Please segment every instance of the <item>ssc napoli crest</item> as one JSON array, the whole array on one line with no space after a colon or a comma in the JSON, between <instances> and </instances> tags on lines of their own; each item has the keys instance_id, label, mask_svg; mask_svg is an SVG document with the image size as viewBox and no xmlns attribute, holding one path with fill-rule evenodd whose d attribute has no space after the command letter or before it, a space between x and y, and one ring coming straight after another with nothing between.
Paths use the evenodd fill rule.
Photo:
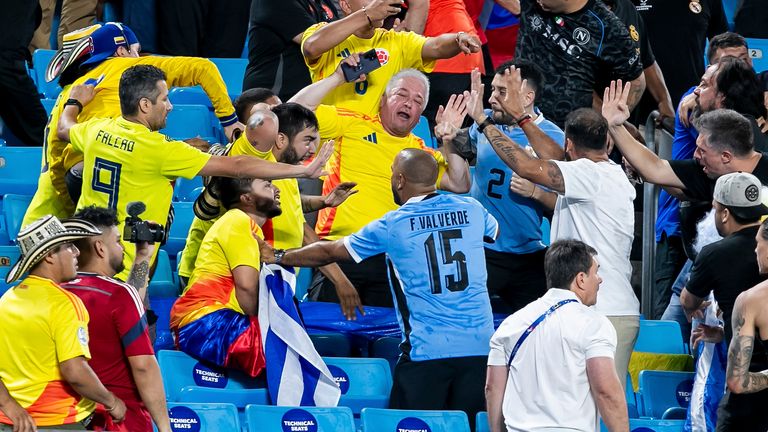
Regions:
<instances>
[{"instance_id":1,"label":"ssc napoli crest","mask_svg":"<svg viewBox=\"0 0 768 432\"><path fill-rule=\"evenodd\" d=\"M382 66L386 65L388 63L389 55L388 51L386 49L380 48L376 48L376 52L379 61Z\"/></svg>"}]
</instances>

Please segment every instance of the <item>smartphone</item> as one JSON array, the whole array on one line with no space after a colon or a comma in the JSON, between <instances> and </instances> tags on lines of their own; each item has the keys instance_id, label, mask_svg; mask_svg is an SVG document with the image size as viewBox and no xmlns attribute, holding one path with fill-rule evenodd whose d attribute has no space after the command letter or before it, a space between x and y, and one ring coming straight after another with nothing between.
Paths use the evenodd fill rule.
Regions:
<instances>
[{"instance_id":1,"label":"smartphone","mask_svg":"<svg viewBox=\"0 0 768 432\"><path fill-rule=\"evenodd\" d=\"M104 79L105 75L103 74L97 78L91 78L85 81L84 84L85 85L92 85L95 87Z\"/></svg>"},{"instance_id":2,"label":"smartphone","mask_svg":"<svg viewBox=\"0 0 768 432\"><path fill-rule=\"evenodd\" d=\"M371 49L360 56L360 61L356 67L353 67L344 63L341 65L345 80L348 82L352 82L358 79L361 75L369 73L381 67L381 64L375 49Z\"/></svg>"},{"instance_id":3,"label":"smartphone","mask_svg":"<svg viewBox=\"0 0 768 432\"><path fill-rule=\"evenodd\" d=\"M394 15L391 15L385 19L383 24L383 28L388 30L393 28L396 19L400 19L400 21L404 20L406 14L408 10L408 4L406 0L404 0L400 5L401 9L399 13Z\"/></svg>"}]
</instances>

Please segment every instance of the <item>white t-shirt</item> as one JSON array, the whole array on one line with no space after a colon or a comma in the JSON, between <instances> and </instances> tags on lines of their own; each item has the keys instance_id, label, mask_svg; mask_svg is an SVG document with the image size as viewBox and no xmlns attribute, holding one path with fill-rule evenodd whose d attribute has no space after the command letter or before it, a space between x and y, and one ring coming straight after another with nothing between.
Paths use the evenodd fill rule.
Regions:
<instances>
[{"instance_id":1,"label":"white t-shirt","mask_svg":"<svg viewBox=\"0 0 768 432\"><path fill-rule=\"evenodd\" d=\"M570 431L594 432L599 430L597 406L591 392L586 369L586 359L598 357L614 357L617 341L616 332L607 318L579 302L575 294L570 291L555 288L506 319L491 338L488 366L506 366L514 346L529 325L556 303L566 299L576 299L577 302L565 304L547 317L533 330L522 344L510 366L502 408L507 431L548 431L566 429Z\"/></svg>"},{"instance_id":2,"label":"white t-shirt","mask_svg":"<svg viewBox=\"0 0 768 432\"><path fill-rule=\"evenodd\" d=\"M585 158L572 161L555 161L562 173L564 179L565 193L558 196L551 229L551 240L577 239L595 248L598 253L597 259L600 266L598 273L602 279L595 307L597 311L607 316L620 316L639 315L639 301L635 295L630 282L631 272L630 255L634 232L634 206L635 190L620 166L611 161L595 162Z\"/></svg>"}]
</instances>

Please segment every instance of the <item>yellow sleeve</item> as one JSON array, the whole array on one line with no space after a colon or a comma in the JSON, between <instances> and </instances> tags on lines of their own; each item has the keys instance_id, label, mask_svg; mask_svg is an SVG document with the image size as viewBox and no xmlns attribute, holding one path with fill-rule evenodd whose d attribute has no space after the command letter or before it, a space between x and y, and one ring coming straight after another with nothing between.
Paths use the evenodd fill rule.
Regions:
<instances>
[{"instance_id":1,"label":"yellow sleeve","mask_svg":"<svg viewBox=\"0 0 768 432\"><path fill-rule=\"evenodd\" d=\"M181 141L171 141L166 144L165 158L161 164L159 164L162 175L172 178L181 177L190 179L196 176L209 160L212 155L200 151ZM160 138L164 136L161 134L157 133Z\"/></svg>"},{"instance_id":2,"label":"yellow sleeve","mask_svg":"<svg viewBox=\"0 0 768 432\"><path fill-rule=\"evenodd\" d=\"M78 151L82 153L84 152L85 143L87 135L88 128L92 121L87 121L83 123L78 123L72 126L69 131L70 137L70 142L73 148Z\"/></svg>"},{"instance_id":3,"label":"yellow sleeve","mask_svg":"<svg viewBox=\"0 0 768 432\"><path fill-rule=\"evenodd\" d=\"M410 32L392 32L393 36L398 39L403 57L403 68L414 68L428 73L433 71L437 60L426 62L423 61L422 53L423 47L427 40L427 38L416 33Z\"/></svg>"},{"instance_id":4,"label":"yellow sleeve","mask_svg":"<svg viewBox=\"0 0 768 432\"><path fill-rule=\"evenodd\" d=\"M90 359L88 327L89 316L87 310L80 299L71 293L62 293L63 299L51 308L50 321L51 331L55 346L58 363L81 356Z\"/></svg>"},{"instance_id":5,"label":"yellow sleeve","mask_svg":"<svg viewBox=\"0 0 768 432\"><path fill-rule=\"evenodd\" d=\"M312 63L305 56L304 59L311 73L312 81L315 82L324 78L323 74L323 69L331 65L333 66L333 70L335 70L336 62L335 48L327 51ZM303 56L303 46L305 41L316 31L327 23L322 22L311 26L302 34L301 46L302 54Z\"/></svg>"},{"instance_id":6,"label":"yellow sleeve","mask_svg":"<svg viewBox=\"0 0 768 432\"><path fill-rule=\"evenodd\" d=\"M223 216L230 220L228 225L230 229L219 231L220 235L217 240L224 254L229 266L230 270L242 265L249 266L258 269L260 268L260 249L254 233L254 231L259 229L255 226L256 222L242 212L236 211L231 211Z\"/></svg>"},{"instance_id":7,"label":"yellow sleeve","mask_svg":"<svg viewBox=\"0 0 768 432\"><path fill-rule=\"evenodd\" d=\"M424 145L423 140L419 139L421 143L421 149L429 153L434 157L438 164L438 173L437 182L436 186L439 186L443 176L447 170L448 166L448 163L443 154L438 150L428 147Z\"/></svg>"},{"instance_id":8,"label":"yellow sleeve","mask_svg":"<svg viewBox=\"0 0 768 432\"><path fill-rule=\"evenodd\" d=\"M320 137L324 139L332 139L341 136L344 128L342 118L339 114L338 110L335 106L327 105L319 105L316 110L315 113L318 120Z\"/></svg>"},{"instance_id":9,"label":"yellow sleeve","mask_svg":"<svg viewBox=\"0 0 768 432\"><path fill-rule=\"evenodd\" d=\"M168 87L187 87L200 85L211 100L216 115L224 127L235 123L237 119L234 108L228 94L226 86L220 73L217 68L210 60L196 57L171 57L147 56L141 58L141 63L150 64L162 69L166 73Z\"/></svg>"}]
</instances>

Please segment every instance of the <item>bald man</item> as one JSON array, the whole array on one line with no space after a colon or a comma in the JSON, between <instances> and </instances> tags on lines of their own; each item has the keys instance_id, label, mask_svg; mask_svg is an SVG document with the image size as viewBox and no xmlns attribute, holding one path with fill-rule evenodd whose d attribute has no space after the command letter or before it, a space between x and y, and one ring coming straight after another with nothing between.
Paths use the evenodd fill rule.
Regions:
<instances>
[{"instance_id":1,"label":"bald man","mask_svg":"<svg viewBox=\"0 0 768 432\"><path fill-rule=\"evenodd\" d=\"M494 242L499 224L474 198L449 194L437 194L435 189L438 173L438 164L432 155L420 149L405 149L397 155L392 166L391 184L395 202L401 207L368 224L356 233L335 241L315 243L299 249L274 250L263 243L261 252L264 262L286 265L314 267L337 261L352 260L357 262L380 253L386 254L390 284L402 334L401 355L394 372L394 383L390 399L390 408L432 410L464 410L472 422L477 412L483 410L485 370L490 338L494 329L486 281L484 242Z\"/></svg>"}]
</instances>

